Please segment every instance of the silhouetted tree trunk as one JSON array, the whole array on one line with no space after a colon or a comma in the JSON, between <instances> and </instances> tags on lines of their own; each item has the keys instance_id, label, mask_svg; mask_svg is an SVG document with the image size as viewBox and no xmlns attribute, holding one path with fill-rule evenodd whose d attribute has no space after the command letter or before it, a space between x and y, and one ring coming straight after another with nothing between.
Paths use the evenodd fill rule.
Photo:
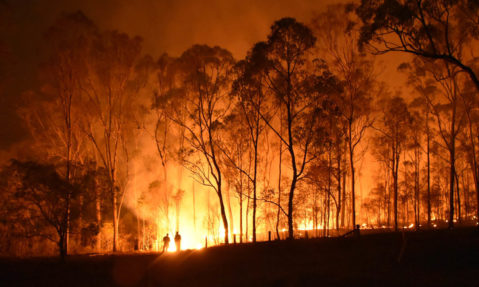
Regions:
<instances>
[{"instance_id":1,"label":"silhouetted tree trunk","mask_svg":"<svg viewBox=\"0 0 479 287\"><path fill-rule=\"evenodd\" d=\"M337 180L337 191L338 193L337 198L336 219L336 230L339 230L339 223L341 208L342 208L341 183L342 178L341 176L342 172L341 167L342 155L341 157L342 151L340 147L340 142L337 138L336 146L337 172L337 176L336 174Z\"/></svg>"},{"instance_id":2,"label":"silhouetted tree trunk","mask_svg":"<svg viewBox=\"0 0 479 287\"><path fill-rule=\"evenodd\" d=\"M281 190L282 170L282 155L283 151L282 142L283 141L279 140L279 153L278 174L278 197L277 201L276 222L276 230L277 238L280 239L279 230L280 219L281 209L280 210L281 202L281 196L282 190ZM282 133L282 121L280 124L280 128L279 132ZM280 108L280 112L281 114L281 110Z\"/></svg>"},{"instance_id":3,"label":"silhouetted tree trunk","mask_svg":"<svg viewBox=\"0 0 479 287\"><path fill-rule=\"evenodd\" d=\"M427 144L427 148L426 152L427 156L427 219L428 227L432 226L431 225L431 190L430 177L431 179L430 172L430 139L429 118L429 108L427 108L426 115L426 134L427 140L426 138Z\"/></svg>"}]
</instances>

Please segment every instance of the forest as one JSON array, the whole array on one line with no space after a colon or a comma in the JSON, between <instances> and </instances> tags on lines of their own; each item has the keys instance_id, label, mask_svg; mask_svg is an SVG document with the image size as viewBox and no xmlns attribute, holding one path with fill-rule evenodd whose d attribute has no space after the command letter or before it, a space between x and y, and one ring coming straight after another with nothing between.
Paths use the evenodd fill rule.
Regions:
<instances>
[{"instance_id":1,"label":"forest","mask_svg":"<svg viewBox=\"0 0 479 287\"><path fill-rule=\"evenodd\" d=\"M475 0L400 0L384 1L363 0L357 3L329 5L304 22L286 16L270 24L270 32L263 40L252 45L244 58L236 59L230 51L218 46L195 44L177 56L166 54L152 56L143 52L143 39L117 30L101 29L82 11L64 13L44 32L41 44L48 55L37 68L39 88L26 90L16 111L29 135L20 154L2 161L0 176L0 256L60 255L141 251L160 252L164 235L182 235L182 249L199 249L213 245L313 237L334 237L355 229L414 230L478 225L479 211L479 88L477 51L479 35L479 2ZM383 55L401 56L401 63L394 68L397 76L408 80L400 90L381 78ZM9 50L0 45L0 57L5 57ZM0 59L0 74L9 67Z\"/></svg>"}]
</instances>

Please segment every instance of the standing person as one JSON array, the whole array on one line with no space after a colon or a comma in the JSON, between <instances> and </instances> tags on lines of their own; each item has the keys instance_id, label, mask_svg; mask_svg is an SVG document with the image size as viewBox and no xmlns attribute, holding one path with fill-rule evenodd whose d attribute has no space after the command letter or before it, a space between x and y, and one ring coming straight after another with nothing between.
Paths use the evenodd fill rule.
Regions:
<instances>
[{"instance_id":1,"label":"standing person","mask_svg":"<svg viewBox=\"0 0 479 287\"><path fill-rule=\"evenodd\" d=\"M181 249L181 234L180 236L178 232L176 232L175 239L174 237L176 247L176 251L180 251Z\"/></svg>"},{"instance_id":2,"label":"standing person","mask_svg":"<svg viewBox=\"0 0 479 287\"><path fill-rule=\"evenodd\" d=\"M163 236L163 253L168 250L170 241L169 235L168 232L164 238Z\"/></svg>"}]
</instances>

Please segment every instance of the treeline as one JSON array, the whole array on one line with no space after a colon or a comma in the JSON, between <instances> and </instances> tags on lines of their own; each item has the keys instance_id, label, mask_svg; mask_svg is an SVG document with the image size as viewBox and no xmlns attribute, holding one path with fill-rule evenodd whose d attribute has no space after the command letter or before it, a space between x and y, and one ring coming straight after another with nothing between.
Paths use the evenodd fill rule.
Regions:
<instances>
[{"instance_id":1,"label":"treeline","mask_svg":"<svg viewBox=\"0 0 479 287\"><path fill-rule=\"evenodd\" d=\"M307 25L287 17L274 22L266 39L255 44L243 59L237 61L226 48L194 45L176 58L165 54L156 59L141 52L142 40L116 31L102 31L81 12L64 15L45 33L45 48L50 57L39 69L40 88L25 92L25 104L18 110L31 134L30 151L25 151L25 157L13 160L3 168L0 216L2 254L23 254L46 247L44 238L56 243L61 256L71 252L149 249L168 231L180 229L180 206L185 205L193 209L196 232L195 186L200 191L211 190L215 195L216 204L198 205L209 213L202 228L229 243L233 235L241 240L256 241L258 233L273 231L279 239L284 228L292 240L300 229L313 229L316 235L330 235L331 230L350 229L359 224L397 229L405 226L428 227L445 222L451 229L456 221L475 222L479 215L479 173L476 154L479 136L477 61L474 57L479 25L478 3L465 1L362 1L361 5L337 5L328 7L314 16ZM398 92L379 80L376 55L389 52L412 53L411 60L398 66L398 72L408 77L408 86ZM362 168L377 170L369 193L359 194L357 184ZM193 196L193 206L182 201L185 196ZM191 187L184 184L191 177L195 182Z\"/></svg>"}]
</instances>

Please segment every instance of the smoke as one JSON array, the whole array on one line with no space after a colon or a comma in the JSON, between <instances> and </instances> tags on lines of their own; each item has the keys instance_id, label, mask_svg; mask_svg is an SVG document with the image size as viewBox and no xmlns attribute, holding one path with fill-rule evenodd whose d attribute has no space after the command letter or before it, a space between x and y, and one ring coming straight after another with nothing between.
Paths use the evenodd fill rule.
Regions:
<instances>
[{"instance_id":1,"label":"smoke","mask_svg":"<svg viewBox=\"0 0 479 287\"><path fill-rule=\"evenodd\" d=\"M37 88L37 66L44 61L45 54L42 50L43 34L61 14L81 10L102 30L116 30L143 37L144 41L143 51L151 55L155 58L165 52L172 55L178 55L192 45L196 43L221 46L231 51L236 58L241 58L254 43L265 38L273 21L285 16L291 16L306 22L314 11L334 1L301 0L297 1L279 0L256 1L252 0L234 0L230 1L214 0L197 1L191 0L172 1L168 0L105 0L101 1L93 0L5 0L0 6L1 23L8 23L8 29L0 29L0 38L14 54L10 55L16 64L9 71L13 79L2 91L0 114L0 149L8 149L26 137L27 133L22 127L21 121L14 112L20 104L20 96L23 91Z\"/></svg>"},{"instance_id":2,"label":"smoke","mask_svg":"<svg viewBox=\"0 0 479 287\"><path fill-rule=\"evenodd\" d=\"M9 29L0 29L1 39L11 53L15 63L8 72L13 80L5 87L1 89L0 120L0 158L13 155L5 150L25 138L26 132L21 129L21 120L15 116L15 111L19 104L20 95L27 90L35 90L37 86L37 66L44 61L45 52L42 50L43 34L61 14L81 10L102 30L116 30L127 33L131 36L137 35L143 38L143 52L156 58L165 52L174 56L178 55L195 43L217 45L230 50L237 59L243 58L254 43L265 39L273 22L286 15L307 23L314 12L337 1L297 0L266 0L262 1L250 0L207 0L203 1L185 0L172 1L168 0L69 0L7 0L5 5L0 4L0 17L5 17ZM207 216L209 207L196 211L192 208L194 183L185 171L180 183L177 179L182 172L182 167L178 164L170 162L168 168L168 180L162 180L162 168L153 140L150 135L144 133L137 136L137 152L130 163L131 178L126 188L125 201L126 206L137 213L140 218L154 222L160 219L172 230L176 218L187 218L187 223L179 222L177 228L184 226L194 230ZM207 189L196 185L196 206L208 206ZM387 76L394 80L397 74L394 67ZM394 81L399 86L399 81Z\"/></svg>"}]
</instances>

